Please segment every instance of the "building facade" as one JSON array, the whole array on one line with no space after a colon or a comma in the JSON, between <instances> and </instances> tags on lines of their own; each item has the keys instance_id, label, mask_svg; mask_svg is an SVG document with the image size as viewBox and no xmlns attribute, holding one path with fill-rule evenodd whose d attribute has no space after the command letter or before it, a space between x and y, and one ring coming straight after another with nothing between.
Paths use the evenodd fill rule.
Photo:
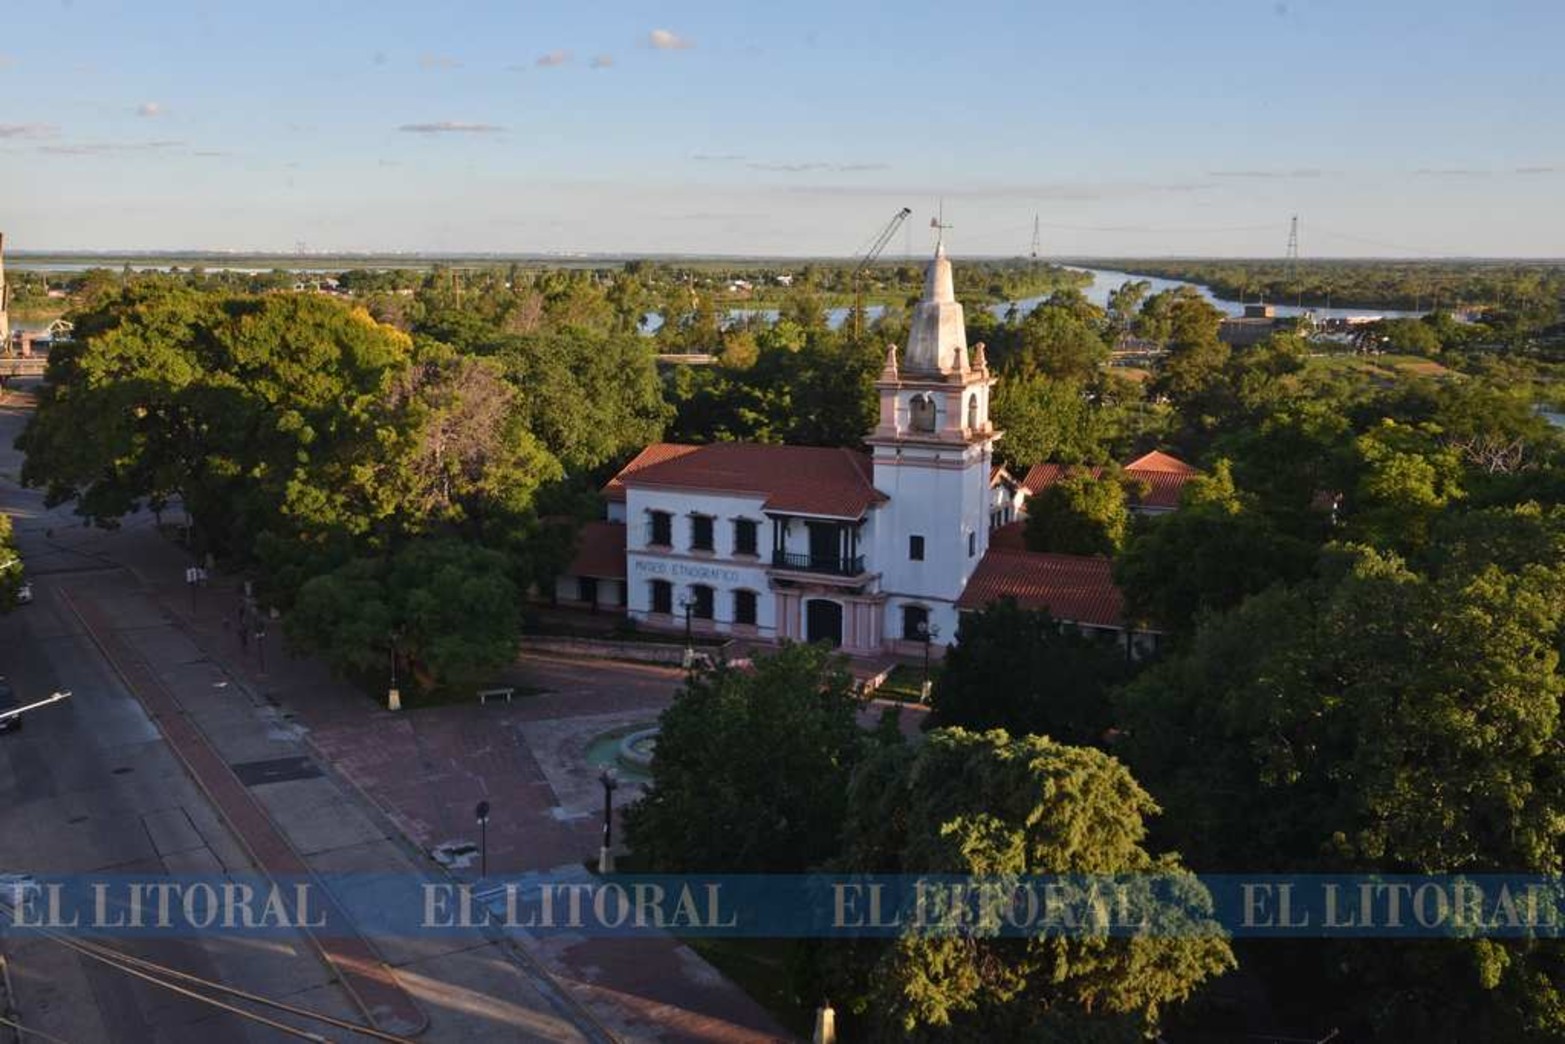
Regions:
<instances>
[{"instance_id":1,"label":"building facade","mask_svg":"<svg viewBox=\"0 0 1565 1044\"><path fill-rule=\"evenodd\" d=\"M967 346L963 311L954 294L951 262L938 246L914 312L906 351L890 346L876 384L878 420L864 440L870 452L838 448L719 443L706 445L654 444L640 453L606 485L607 519L585 527L574 563L555 585L557 603L616 611L651 629L777 641L824 641L856 656L913 655L954 640L961 612L975 607L969 584L983 565L983 598L1003 597L1020 550L989 557L991 532L1014 529L1029 489L992 462L998 433L989 417L993 378L982 345ZM1060 606L1091 606L1093 619L1067 622L1096 627L1112 623L1101 609L1120 605L1106 567L1045 570L1027 581L1028 602L1050 602L1049 583L1060 582ZM1081 585L1107 588L1097 600L1082 599Z\"/></svg>"}]
</instances>

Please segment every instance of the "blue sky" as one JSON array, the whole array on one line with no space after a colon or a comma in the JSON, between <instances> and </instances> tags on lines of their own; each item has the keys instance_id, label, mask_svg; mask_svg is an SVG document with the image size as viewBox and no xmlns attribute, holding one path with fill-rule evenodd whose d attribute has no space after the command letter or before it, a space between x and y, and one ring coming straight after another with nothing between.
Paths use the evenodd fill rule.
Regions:
<instances>
[{"instance_id":1,"label":"blue sky","mask_svg":"<svg viewBox=\"0 0 1565 1044\"><path fill-rule=\"evenodd\" d=\"M887 252L928 251L927 219L943 201L953 254L1026 253L1037 215L1045 254L1281 255L1295 212L1304 256L1565 255L1565 5L1556 0L1163 0L852 4L810 0L650 3L223 1L198 5L158 0L11 0L0 20L0 226L14 249L251 249L612 252L640 251L850 255L905 204L917 215Z\"/></svg>"}]
</instances>

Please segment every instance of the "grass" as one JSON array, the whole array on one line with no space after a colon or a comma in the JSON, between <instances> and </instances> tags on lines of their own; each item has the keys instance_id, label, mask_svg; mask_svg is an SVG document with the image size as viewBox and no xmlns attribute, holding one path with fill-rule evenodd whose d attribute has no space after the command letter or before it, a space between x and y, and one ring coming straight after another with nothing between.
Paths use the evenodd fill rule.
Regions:
<instances>
[{"instance_id":1,"label":"grass","mask_svg":"<svg viewBox=\"0 0 1565 1044\"><path fill-rule=\"evenodd\" d=\"M898 665L892 671L884 683L872 693L873 697L890 699L910 703L922 703L922 691L923 671L922 666ZM932 683L939 677L939 667L935 664L931 664L929 677Z\"/></svg>"},{"instance_id":2,"label":"grass","mask_svg":"<svg viewBox=\"0 0 1565 1044\"><path fill-rule=\"evenodd\" d=\"M1445 378L1452 376L1453 372L1437 361L1418 356L1391 354L1365 356L1344 354L1315 357L1310 361L1311 365L1343 375L1360 375L1383 381L1393 381L1410 377Z\"/></svg>"}]
</instances>

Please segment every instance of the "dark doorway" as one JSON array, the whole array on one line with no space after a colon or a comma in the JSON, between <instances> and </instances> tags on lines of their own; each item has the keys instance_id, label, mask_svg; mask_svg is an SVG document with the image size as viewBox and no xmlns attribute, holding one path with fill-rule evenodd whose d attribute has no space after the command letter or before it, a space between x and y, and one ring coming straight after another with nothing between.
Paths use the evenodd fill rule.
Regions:
<instances>
[{"instance_id":1,"label":"dark doorway","mask_svg":"<svg viewBox=\"0 0 1565 1044\"><path fill-rule=\"evenodd\" d=\"M841 563L842 557L841 529L838 525L812 522L807 525L808 531L810 562L811 568L837 572Z\"/></svg>"},{"instance_id":2,"label":"dark doorway","mask_svg":"<svg viewBox=\"0 0 1565 1044\"><path fill-rule=\"evenodd\" d=\"M824 641L835 647L840 646L842 641L843 608L839 603L821 599L813 599L806 602L806 639L810 642Z\"/></svg>"}]
</instances>

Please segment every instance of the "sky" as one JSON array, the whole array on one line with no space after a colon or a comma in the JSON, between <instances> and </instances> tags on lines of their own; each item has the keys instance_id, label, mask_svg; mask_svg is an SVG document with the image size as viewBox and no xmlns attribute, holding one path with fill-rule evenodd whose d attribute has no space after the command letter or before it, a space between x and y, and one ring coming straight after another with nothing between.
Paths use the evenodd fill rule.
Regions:
<instances>
[{"instance_id":1,"label":"sky","mask_svg":"<svg viewBox=\"0 0 1565 1044\"><path fill-rule=\"evenodd\" d=\"M175 250L649 253L848 256L863 251L902 205L915 211L885 253L927 255L932 215L943 213L952 255L1025 255L1036 223L1044 256L1283 256L1292 215L1298 215L1300 256L1565 256L1565 4L1557 0L1116 0L855 3L848 0L633 2L250 0L5 0L0 5L0 226L11 250Z\"/></svg>"}]
</instances>

